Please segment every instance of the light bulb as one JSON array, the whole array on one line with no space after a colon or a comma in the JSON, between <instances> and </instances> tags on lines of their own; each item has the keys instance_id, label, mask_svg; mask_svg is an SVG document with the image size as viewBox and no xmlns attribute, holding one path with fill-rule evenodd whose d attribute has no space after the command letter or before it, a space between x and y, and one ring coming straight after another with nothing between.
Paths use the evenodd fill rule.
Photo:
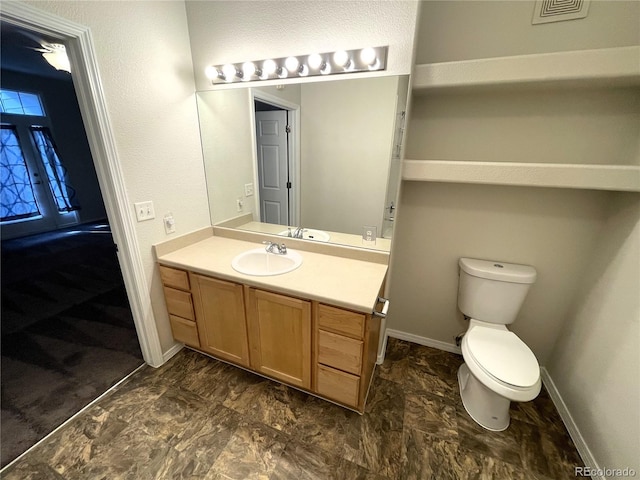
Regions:
<instances>
[{"instance_id":1,"label":"light bulb","mask_svg":"<svg viewBox=\"0 0 640 480\"><path fill-rule=\"evenodd\" d=\"M322 58L319 54L315 53L308 56L308 64L309 68L314 69L314 70L319 68L322 64Z\"/></svg>"},{"instance_id":2,"label":"light bulb","mask_svg":"<svg viewBox=\"0 0 640 480\"><path fill-rule=\"evenodd\" d=\"M288 71L293 72L297 70L299 65L299 60L295 57L291 56L285 59L285 66Z\"/></svg>"},{"instance_id":3,"label":"light bulb","mask_svg":"<svg viewBox=\"0 0 640 480\"><path fill-rule=\"evenodd\" d=\"M208 66L205 70L205 75L211 80L217 79L219 75L219 72L216 67L212 66Z\"/></svg>"},{"instance_id":4,"label":"light bulb","mask_svg":"<svg viewBox=\"0 0 640 480\"><path fill-rule=\"evenodd\" d=\"M379 70L381 67L381 63L379 58L376 58L374 63L370 65L369 65L368 69L372 71L375 70Z\"/></svg>"},{"instance_id":5,"label":"light bulb","mask_svg":"<svg viewBox=\"0 0 640 480\"><path fill-rule=\"evenodd\" d=\"M343 50L339 50L341 51L336 51L333 56L333 60L335 64L341 67L347 67L350 62L350 60L349 56L347 52Z\"/></svg>"},{"instance_id":6,"label":"light bulb","mask_svg":"<svg viewBox=\"0 0 640 480\"><path fill-rule=\"evenodd\" d=\"M288 74L289 73L287 69L283 67L281 67L277 69L277 73L278 77L282 79L287 78Z\"/></svg>"},{"instance_id":7,"label":"light bulb","mask_svg":"<svg viewBox=\"0 0 640 480\"><path fill-rule=\"evenodd\" d=\"M370 66L376 63L377 59L377 57L376 53L374 49L370 47L368 47L361 50L360 54L360 58L363 63Z\"/></svg>"},{"instance_id":8,"label":"light bulb","mask_svg":"<svg viewBox=\"0 0 640 480\"><path fill-rule=\"evenodd\" d=\"M243 80L249 80L252 75L256 72L256 68L254 63L252 62L248 62L248 61L243 63L242 68L243 76Z\"/></svg>"},{"instance_id":9,"label":"light bulb","mask_svg":"<svg viewBox=\"0 0 640 480\"><path fill-rule=\"evenodd\" d=\"M274 73L275 73L277 66L274 60L270 59L263 61L263 75L268 77L270 75Z\"/></svg>"},{"instance_id":10,"label":"light bulb","mask_svg":"<svg viewBox=\"0 0 640 480\"><path fill-rule=\"evenodd\" d=\"M325 62L325 63L322 64L320 71L321 74L325 75L331 73L331 66L330 64Z\"/></svg>"},{"instance_id":11,"label":"light bulb","mask_svg":"<svg viewBox=\"0 0 640 480\"><path fill-rule=\"evenodd\" d=\"M299 76L304 77L306 77L309 73L309 68L308 66L303 64L299 67L298 72Z\"/></svg>"},{"instance_id":12,"label":"light bulb","mask_svg":"<svg viewBox=\"0 0 640 480\"><path fill-rule=\"evenodd\" d=\"M234 78L237 72L235 66L231 64L226 64L222 67L222 71L226 81L229 82L233 81Z\"/></svg>"}]
</instances>

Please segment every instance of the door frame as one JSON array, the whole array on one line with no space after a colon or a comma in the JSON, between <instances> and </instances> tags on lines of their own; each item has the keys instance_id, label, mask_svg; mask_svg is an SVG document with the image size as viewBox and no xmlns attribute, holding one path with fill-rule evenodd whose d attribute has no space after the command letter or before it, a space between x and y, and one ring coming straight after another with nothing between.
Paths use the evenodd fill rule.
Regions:
<instances>
[{"instance_id":1,"label":"door frame","mask_svg":"<svg viewBox=\"0 0 640 480\"><path fill-rule=\"evenodd\" d=\"M118 257L144 361L155 367L162 365L164 360L158 332L152 308L150 295L134 223L130 213L128 197L114 135L109 116L91 32L87 27L21 2L3 2L0 12L0 19L13 25L58 39L66 45L73 74L72 78L106 211L114 240L118 247Z\"/></svg>"},{"instance_id":2,"label":"door frame","mask_svg":"<svg viewBox=\"0 0 640 480\"><path fill-rule=\"evenodd\" d=\"M300 105L288 101L281 98L250 87L250 119L252 126L251 134L253 149L252 147L254 182L254 193L255 197L254 210L259 215L260 209L259 186L256 130L255 105L255 100L275 106L288 111L290 116L289 121L293 128L293 135L289 135L288 148L290 175L292 179L292 188L290 210L290 215L295 226L300 226L300 204L301 200L300 177Z\"/></svg>"}]
</instances>

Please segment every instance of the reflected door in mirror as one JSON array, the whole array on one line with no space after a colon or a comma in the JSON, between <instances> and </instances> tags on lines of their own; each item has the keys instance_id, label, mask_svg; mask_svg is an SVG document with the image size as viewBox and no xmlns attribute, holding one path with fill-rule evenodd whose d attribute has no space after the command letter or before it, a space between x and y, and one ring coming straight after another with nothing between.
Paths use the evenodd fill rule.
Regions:
<instances>
[{"instance_id":1,"label":"reflected door in mirror","mask_svg":"<svg viewBox=\"0 0 640 480\"><path fill-rule=\"evenodd\" d=\"M259 184L260 212L261 222L285 225L290 225L289 218L289 191L288 187L289 177L287 134L287 113L284 109L274 111L255 111L257 153Z\"/></svg>"}]
</instances>

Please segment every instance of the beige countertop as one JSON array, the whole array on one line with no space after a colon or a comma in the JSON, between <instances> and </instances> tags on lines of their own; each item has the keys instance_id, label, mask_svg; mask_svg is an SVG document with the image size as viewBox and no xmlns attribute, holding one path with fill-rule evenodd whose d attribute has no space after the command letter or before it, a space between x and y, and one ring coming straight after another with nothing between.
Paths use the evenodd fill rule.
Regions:
<instances>
[{"instance_id":1,"label":"beige countertop","mask_svg":"<svg viewBox=\"0 0 640 480\"><path fill-rule=\"evenodd\" d=\"M314 300L365 313L370 313L376 305L377 297L387 272L387 265L384 264L317 253L295 249L303 258L302 265L289 273L271 276L254 276L242 274L232 268L231 263L235 256L245 251L261 247L261 244L217 236L213 236L158 257L158 262L163 265L179 268L297 297Z\"/></svg>"},{"instance_id":2,"label":"beige countertop","mask_svg":"<svg viewBox=\"0 0 640 480\"><path fill-rule=\"evenodd\" d=\"M389 252L391 247L391 239L378 237L374 243L367 243L363 241L362 236L330 231L326 231L330 236L329 243L333 244L357 247L380 251ZM288 227L281 225L272 224L253 221L251 221L232 227L241 230L245 230L254 232L265 233L276 235L283 231L286 231ZM291 227L293 231L296 227ZM321 244L326 242L317 242ZM288 238L286 236L282 238Z\"/></svg>"}]
</instances>

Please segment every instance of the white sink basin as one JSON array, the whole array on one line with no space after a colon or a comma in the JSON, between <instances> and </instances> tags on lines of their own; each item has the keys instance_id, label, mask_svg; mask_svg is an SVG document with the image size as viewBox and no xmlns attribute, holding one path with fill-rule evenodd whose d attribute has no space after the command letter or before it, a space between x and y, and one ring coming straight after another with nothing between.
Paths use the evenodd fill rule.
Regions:
<instances>
[{"instance_id":1,"label":"white sink basin","mask_svg":"<svg viewBox=\"0 0 640 480\"><path fill-rule=\"evenodd\" d=\"M232 266L234 270L247 275L262 276L268 276L284 274L293 271L301 265L303 260L300 254L289 249L286 254L277 254L268 252L263 248L258 248L241 253L232 259Z\"/></svg>"},{"instance_id":2,"label":"white sink basin","mask_svg":"<svg viewBox=\"0 0 640 480\"><path fill-rule=\"evenodd\" d=\"M319 241L323 242L327 242L330 240L330 236L327 232L319 230L307 228L303 228L303 234L302 239ZM288 236L294 232L296 228L291 228L291 230L287 229L278 233L278 235L283 236Z\"/></svg>"}]
</instances>

